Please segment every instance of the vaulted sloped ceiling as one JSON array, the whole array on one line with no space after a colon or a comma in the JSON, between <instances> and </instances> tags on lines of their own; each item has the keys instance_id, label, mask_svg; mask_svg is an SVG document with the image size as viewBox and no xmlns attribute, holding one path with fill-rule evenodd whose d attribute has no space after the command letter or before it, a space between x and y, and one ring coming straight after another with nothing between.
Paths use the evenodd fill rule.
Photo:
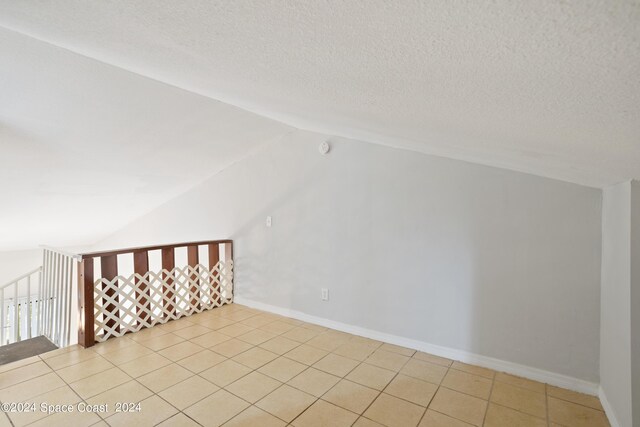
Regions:
<instances>
[{"instance_id":1,"label":"vaulted sloped ceiling","mask_svg":"<svg viewBox=\"0 0 640 427\"><path fill-rule=\"evenodd\" d=\"M532 1L495 0L488 3L470 0L400 1L303 0L171 1L0 0L0 20L2 45L0 123L3 164L42 162L45 169L36 182L26 179L6 192L40 191L47 201L67 200L56 209L66 213L88 208L119 224L127 220L119 205L125 204L128 214L152 208L158 200L177 192L246 153L258 143L288 131L287 125L532 173L598 187L640 176L640 3L634 0ZM10 233L12 219L26 215L10 206L0 212L0 233ZM48 185L61 164L66 169L64 190ZM76 179L77 169L92 170L94 182ZM29 169L1 169L2 175L29 176ZM96 193L113 203L111 210L97 204ZM21 141L12 158L4 156L7 144L14 148ZM72 202L78 194L91 195L83 204ZM189 168L176 154L190 152ZM276 120L282 124L236 109L230 105ZM39 237L47 231L30 227ZM96 161L85 161L90 152ZM136 162L144 156L144 168Z\"/></svg>"},{"instance_id":2,"label":"vaulted sloped ceiling","mask_svg":"<svg viewBox=\"0 0 640 427\"><path fill-rule=\"evenodd\" d=\"M22 32L103 61L265 115L298 127L549 176L594 186L604 186L627 178L640 177L640 3L634 0L531 1L419 0L333 0L319 1L243 0L235 1L187 0L132 0L115 2L73 0L9 1L0 1L0 25Z\"/></svg>"},{"instance_id":3,"label":"vaulted sloped ceiling","mask_svg":"<svg viewBox=\"0 0 640 427\"><path fill-rule=\"evenodd\" d=\"M35 247L42 243L62 246L91 244L171 198L187 190L271 139L290 131L290 127L223 103L164 84L6 30L0 29L0 218L0 250Z\"/></svg>"}]
</instances>

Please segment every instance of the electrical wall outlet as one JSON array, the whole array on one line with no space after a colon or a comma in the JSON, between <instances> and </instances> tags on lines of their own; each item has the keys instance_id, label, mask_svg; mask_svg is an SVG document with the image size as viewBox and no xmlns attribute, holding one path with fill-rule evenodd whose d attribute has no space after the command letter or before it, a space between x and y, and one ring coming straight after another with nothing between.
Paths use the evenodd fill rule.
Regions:
<instances>
[{"instance_id":1,"label":"electrical wall outlet","mask_svg":"<svg viewBox=\"0 0 640 427\"><path fill-rule=\"evenodd\" d=\"M321 299L324 301L328 301L329 299L329 290L326 288L322 288L321 291Z\"/></svg>"},{"instance_id":2,"label":"electrical wall outlet","mask_svg":"<svg viewBox=\"0 0 640 427\"><path fill-rule=\"evenodd\" d=\"M271 227L272 225L272 218L271 216L267 216L266 219L266 227Z\"/></svg>"}]
</instances>

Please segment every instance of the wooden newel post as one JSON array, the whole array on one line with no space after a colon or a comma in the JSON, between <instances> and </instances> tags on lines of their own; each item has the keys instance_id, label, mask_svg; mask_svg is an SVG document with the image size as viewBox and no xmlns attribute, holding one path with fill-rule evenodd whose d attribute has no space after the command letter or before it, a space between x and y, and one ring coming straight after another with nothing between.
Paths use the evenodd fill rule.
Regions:
<instances>
[{"instance_id":1,"label":"wooden newel post","mask_svg":"<svg viewBox=\"0 0 640 427\"><path fill-rule=\"evenodd\" d=\"M167 313L175 315L177 311L175 294L174 275L173 269L175 268L175 254L174 247L162 248L161 255L162 253L162 268L168 272L163 274L166 283L163 287L163 292L168 298L169 302L162 302ZM166 314L165 314L165 316L171 316Z\"/></svg>"},{"instance_id":2,"label":"wooden newel post","mask_svg":"<svg viewBox=\"0 0 640 427\"><path fill-rule=\"evenodd\" d=\"M78 330L78 344L86 348L93 346L95 344L94 327L94 285L93 258L84 259L78 263L78 305L79 309Z\"/></svg>"},{"instance_id":3,"label":"wooden newel post","mask_svg":"<svg viewBox=\"0 0 640 427\"><path fill-rule=\"evenodd\" d=\"M216 270L214 270L220 259L219 248L220 245L218 243L208 244L209 260L209 268L212 272ZM213 272L210 280L211 287L210 288L210 296L211 300L216 304L221 304L221 299L219 295L215 295L220 292L220 287L217 281L219 279L219 275Z\"/></svg>"}]
</instances>

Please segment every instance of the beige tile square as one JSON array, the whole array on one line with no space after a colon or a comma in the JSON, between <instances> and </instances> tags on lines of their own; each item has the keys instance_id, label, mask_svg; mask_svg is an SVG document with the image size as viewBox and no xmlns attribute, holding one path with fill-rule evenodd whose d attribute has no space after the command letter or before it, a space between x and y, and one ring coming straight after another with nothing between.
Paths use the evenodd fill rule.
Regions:
<instances>
[{"instance_id":1,"label":"beige tile square","mask_svg":"<svg viewBox=\"0 0 640 427\"><path fill-rule=\"evenodd\" d=\"M187 318L183 317L183 318L176 320L171 320L166 323L154 326L155 328L159 328L167 332L172 332L189 327L195 324L191 321L194 316L190 316Z\"/></svg>"},{"instance_id":2,"label":"beige tile square","mask_svg":"<svg viewBox=\"0 0 640 427\"><path fill-rule=\"evenodd\" d=\"M547 385L547 395L563 400L582 405L587 406L591 408L603 411L602 406L598 397L585 394L549 385Z\"/></svg>"},{"instance_id":3,"label":"beige tile square","mask_svg":"<svg viewBox=\"0 0 640 427\"><path fill-rule=\"evenodd\" d=\"M306 369L308 366L285 357L280 357L259 368L258 371L282 382L286 382Z\"/></svg>"},{"instance_id":4,"label":"beige tile square","mask_svg":"<svg viewBox=\"0 0 640 427\"><path fill-rule=\"evenodd\" d=\"M205 427L215 427L223 424L247 408L250 404L239 398L224 390L220 390L215 393L196 403L183 411L187 415Z\"/></svg>"},{"instance_id":5,"label":"beige tile square","mask_svg":"<svg viewBox=\"0 0 640 427\"><path fill-rule=\"evenodd\" d=\"M160 392L159 395L165 400L180 410L182 410L213 393L219 390L219 387L198 376L193 376L172 386Z\"/></svg>"},{"instance_id":6,"label":"beige tile square","mask_svg":"<svg viewBox=\"0 0 640 427\"><path fill-rule=\"evenodd\" d=\"M172 346L176 344L184 341L185 339L179 336L174 333L169 333L138 342L142 345L156 351Z\"/></svg>"},{"instance_id":7,"label":"beige tile square","mask_svg":"<svg viewBox=\"0 0 640 427\"><path fill-rule=\"evenodd\" d=\"M609 423L604 412L588 407L552 397L548 397L549 407L549 420L563 425L570 426L593 427L608 427Z\"/></svg>"},{"instance_id":8,"label":"beige tile square","mask_svg":"<svg viewBox=\"0 0 640 427\"><path fill-rule=\"evenodd\" d=\"M325 372L335 375L339 377L343 377L355 368L359 363L358 361L331 353L313 365L316 368Z\"/></svg>"},{"instance_id":9,"label":"beige tile square","mask_svg":"<svg viewBox=\"0 0 640 427\"><path fill-rule=\"evenodd\" d=\"M62 354L73 352L80 350L84 350L85 349L81 346L76 344L71 346L61 348L43 353L38 356L41 360L46 360L50 358L58 356Z\"/></svg>"},{"instance_id":10,"label":"beige tile square","mask_svg":"<svg viewBox=\"0 0 640 427\"><path fill-rule=\"evenodd\" d=\"M151 396L153 393L136 381L133 380L126 383L106 391L90 398L85 399L88 404L93 405L99 405L104 404L108 405L109 413L99 415L106 417L115 414L115 406L116 402L124 402L137 403Z\"/></svg>"},{"instance_id":11,"label":"beige tile square","mask_svg":"<svg viewBox=\"0 0 640 427\"><path fill-rule=\"evenodd\" d=\"M416 350L395 345L386 343L383 343L378 349L380 350L387 351L399 354L410 357L414 355L416 352Z\"/></svg>"},{"instance_id":12,"label":"beige tile square","mask_svg":"<svg viewBox=\"0 0 640 427\"><path fill-rule=\"evenodd\" d=\"M362 363L347 375L345 378L349 380L374 389L379 390L383 390L396 374L395 372L364 363Z\"/></svg>"},{"instance_id":13,"label":"beige tile square","mask_svg":"<svg viewBox=\"0 0 640 427\"><path fill-rule=\"evenodd\" d=\"M460 371L462 371L490 379L494 379L495 371L485 368L473 365L471 365L456 361L454 361L451 367Z\"/></svg>"},{"instance_id":14,"label":"beige tile square","mask_svg":"<svg viewBox=\"0 0 640 427\"><path fill-rule=\"evenodd\" d=\"M543 383L515 376L501 372L497 372L495 377L495 381L497 381L524 388L540 393L545 393L545 389L546 385Z\"/></svg>"},{"instance_id":15,"label":"beige tile square","mask_svg":"<svg viewBox=\"0 0 640 427\"><path fill-rule=\"evenodd\" d=\"M284 356L288 358L299 362L308 365L312 365L328 354L328 352L320 349L303 344L288 352Z\"/></svg>"},{"instance_id":16,"label":"beige tile square","mask_svg":"<svg viewBox=\"0 0 640 427\"><path fill-rule=\"evenodd\" d=\"M156 393L157 393L186 379L194 375L193 373L177 364L170 364L154 371L139 377L136 379L143 385Z\"/></svg>"},{"instance_id":17,"label":"beige tile square","mask_svg":"<svg viewBox=\"0 0 640 427\"><path fill-rule=\"evenodd\" d=\"M204 350L204 348L189 341L183 341L183 342L167 348L158 351L158 355L159 354L174 362L193 355L199 352Z\"/></svg>"},{"instance_id":18,"label":"beige tile square","mask_svg":"<svg viewBox=\"0 0 640 427\"><path fill-rule=\"evenodd\" d=\"M305 324L306 323L302 321L297 319L289 318L285 318L281 321L288 323L297 327L301 326Z\"/></svg>"},{"instance_id":19,"label":"beige tile square","mask_svg":"<svg viewBox=\"0 0 640 427\"><path fill-rule=\"evenodd\" d=\"M308 345L325 350L331 352L335 350L342 345L348 342L349 339L342 335L328 332L325 332L306 342L307 346Z\"/></svg>"},{"instance_id":20,"label":"beige tile square","mask_svg":"<svg viewBox=\"0 0 640 427\"><path fill-rule=\"evenodd\" d=\"M213 330L218 330L231 325L235 324L236 322L232 320L220 317L216 317L214 318L210 318L197 323L201 325Z\"/></svg>"},{"instance_id":21,"label":"beige tile square","mask_svg":"<svg viewBox=\"0 0 640 427\"><path fill-rule=\"evenodd\" d=\"M409 361L409 357L396 353L381 350L377 350L369 356L365 361L366 363L394 371L398 371Z\"/></svg>"},{"instance_id":22,"label":"beige tile square","mask_svg":"<svg viewBox=\"0 0 640 427\"><path fill-rule=\"evenodd\" d=\"M132 378L118 368L112 368L107 370L80 380L69 384L74 391L84 399L88 398L125 383L132 380Z\"/></svg>"},{"instance_id":23,"label":"beige tile square","mask_svg":"<svg viewBox=\"0 0 640 427\"><path fill-rule=\"evenodd\" d=\"M205 334L211 332L211 329L205 327L200 325L193 325L185 328L174 331L173 333L178 336L188 340Z\"/></svg>"},{"instance_id":24,"label":"beige tile square","mask_svg":"<svg viewBox=\"0 0 640 427\"><path fill-rule=\"evenodd\" d=\"M312 330L302 327L297 327L290 330L283 334L282 336L289 339L302 343L306 342L318 335L321 332Z\"/></svg>"},{"instance_id":25,"label":"beige tile square","mask_svg":"<svg viewBox=\"0 0 640 427\"><path fill-rule=\"evenodd\" d=\"M353 425L353 427L386 427L374 421L368 419L364 417L360 417Z\"/></svg>"},{"instance_id":26,"label":"beige tile square","mask_svg":"<svg viewBox=\"0 0 640 427\"><path fill-rule=\"evenodd\" d=\"M243 399L251 403L255 403L256 402L279 387L282 383L265 375L258 372L254 371L225 387L226 390Z\"/></svg>"},{"instance_id":27,"label":"beige tile square","mask_svg":"<svg viewBox=\"0 0 640 427\"><path fill-rule=\"evenodd\" d=\"M297 418L293 421L292 425L298 427L324 427L328 426L339 427L350 427L357 419L358 415L344 409L319 399Z\"/></svg>"},{"instance_id":28,"label":"beige tile square","mask_svg":"<svg viewBox=\"0 0 640 427\"><path fill-rule=\"evenodd\" d=\"M235 339L231 339L210 348L213 351L222 355L230 358L235 356L252 348L253 347L251 344Z\"/></svg>"},{"instance_id":29,"label":"beige tile square","mask_svg":"<svg viewBox=\"0 0 640 427\"><path fill-rule=\"evenodd\" d=\"M54 370L58 370L99 356L97 353L91 350L83 349L80 347L75 350L64 353L57 356L51 357L44 359L46 364Z\"/></svg>"},{"instance_id":30,"label":"beige tile square","mask_svg":"<svg viewBox=\"0 0 640 427\"><path fill-rule=\"evenodd\" d=\"M320 325L305 322L301 322L296 325L296 326L303 327L312 331L314 331L320 333L328 330L329 329Z\"/></svg>"},{"instance_id":31,"label":"beige tile square","mask_svg":"<svg viewBox=\"0 0 640 427\"><path fill-rule=\"evenodd\" d=\"M223 425L226 427L282 427L286 426L286 423L270 414L254 406L251 406L242 412Z\"/></svg>"},{"instance_id":32,"label":"beige tile square","mask_svg":"<svg viewBox=\"0 0 640 427\"><path fill-rule=\"evenodd\" d=\"M265 315L258 315L242 321L239 323L255 328L260 328L265 325L269 323L271 323L275 321L275 319L269 316Z\"/></svg>"},{"instance_id":33,"label":"beige tile square","mask_svg":"<svg viewBox=\"0 0 640 427\"><path fill-rule=\"evenodd\" d=\"M158 423L158 427L199 427L200 425L190 418L180 412L159 424Z\"/></svg>"},{"instance_id":34,"label":"beige tile square","mask_svg":"<svg viewBox=\"0 0 640 427\"><path fill-rule=\"evenodd\" d=\"M379 391L357 384L347 380L340 380L335 386L322 396L322 399L353 412L360 414L368 407L379 394Z\"/></svg>"},{"instance_id":35,"label":"beige tile square","mask_svg":"<svg viewBox=\"0 0 640 427\"><path fill-rule=\"evenodd\" d=\"M484 426L487 427L510 427L514 426L525 427L546 427L547 425L546 419L538 418L503 406L490 403L486 415Z\"/></svg>"},{"instance_id":36,"label":"beige tile square","mask_svg":"<svg viewBox=\"0 0 640 427\"><path fill-rule=\"evenodd\" d=\"M309 368L288 382L287 384L298 389L315 396L320 397L336 384L340 379L340 378L313 368Z\"/></svg>"},{"instance_id":37,"label":"beige tile square","mask_svg":"<svg viewBox=\"0 0 640 427\"><path fill-rule=\"evenodd\" d=\"M427 407L431 400L435 394L438 387L434 384L411 377L398 374L384 390L385 393L400 398L422 406Z\"/></svg>"},{"instance_id":38,"label":"beige tile square","mask_svg":"<svg viewBox=\"0 0 640 427\"><path fill-rule=\"evenodd\" d=\"M28 358L13 362L2 365L0 365L0 374L17 368L32 364L38 362L42 362L43 359L37 356L33 356Z\"/></svg>"},{"instance_id":39,"label":"beige tile square","mask_svg":"<svg viewBox=\"0 0 640 427\"><path fill-rule=\"evenodd\" d=\"M350 343L361 344L371 348L372 352L373 351L379 348L383 343L380 341L375 340L368 338L360 336L351 336L350 340L349 341Z\"/></svg>"},{"instance_id":40,"label":"beige tile square","mask_svg":"<svg viewBox=\"0 0 640 427\"><path fill-rule=\"evenodd\" d=\"M28 399L28 401L36 405L37 410L33 412L17 412L8 414L14 426L23 426L31 423L46 417L48 413L39 411L40 403L46 403L51 405L66 404L76 404L81 400L75 392L68 386L64 386ZM5 415L0 413L1 417Z\"/></svg>"},{"instance_id":41,"label":"beige tile square","mask_svg":"<svg viewBox=\"0 0 640 427\"><path fill-rule=\"evenodd\" d=\"M153 352L152 354L135 359L119 366L124 371L129 375L135 378L141 376L158 369L171 363L171 361Z\"/></svg>"},{"instance_id":42,"label":"beige tile square","mask_svg":"<svg viewBox=\"0 0 640 427\"><path fill-rule=\"evenodd\" d=\"M263 343L277 336L278 335L265 331L256 329L249 332L245 334L238 336L237 339L248 343L254 345L258 345Z\"/></svg>"},{"instance_id":43,"label":"beige tile square","mask_svg":"<svg viewBox=\"0 0 640 427\"><path fill-rule=\"evenodd\" d=\"M432 410L428 409L420 422L419 427L468 427L472 426L472 425L440 413Z\"/></svg>"},{"instance_id":44,"label":"beige tile square","mask_svg":"<svg viewBox=\"0 0 640 427\"><path fill-rule=\"evenodd\" d=\"M101 357L97 357L88 360L56 371L56 372L65 382L70 383L90 376L97 373L102 372L114 367L114 365Z\"/></svg>"},{"instance_id":45,"label":"beige tile square","mask_svg":"<svg viewBox=\"0 0 640 427\"><path fill-rule=\"evenodd\" d=\"M448 367L454 362L449 359L442 357L418 351L412 357L416 359L424 361L443 366Z\"/></svg>"},{"instance_id":46,"label":"beige tile square","mask_svg":"<svg viewBox=\"0 0 640 427\"><path fill-rule=\"evenodd\" d=\"M261 329L278 335L289 331L290 330L295 328L295 326L281 321L275 321L264 325L259 328Z\"/></svg>"},{"instance_id":47,"label":"beige tile square","mask_svg":"<svg viewBox=\"0 0 640 427\"><path fill-rule=\"evenodd\" d=\"M443 366L411 358L400 371L402 374L416 378L436 384L440 384L448 369Z\"/></svg>"},{"instance_id":48,"label":"beige tile square","mask_svg":"<svg viewBox=\"0 0 640 427\"><path fill-rule=\"evenodd\" d=\"M256 403L258 407L287 422L291 422L296 417L310 406L317 398L289 386L285 384Z\"/></svg>"},{"instance_id":49,"label":"beige tile square","mask_svg":"<svg viewBox=\"0 0 640 427\"><path fill-rule=\"evenodd\" d=\"M278 355L258 347L254 347L234 357L233 360L244 365L249 367L253 369L257 369L262 366L278 357Z\"/></svg>"},{"instance_id":50,"label":"beige tile square","mask_svg":"<svg viewBox=\"0 0 640 427\"><path fill-rule=\"evenodd\" d=\"M150 327L152 328L146 328L134 333L128 335L127 337L132 340L138 342L146 340L160 336L171 332L162 328Z\"/></svg>"},{"instance_id":51,"label":"beige tile square","mask_svg":"<svg viewBox=\"0 0 640 427\"><path fill-rule=\"evenodd\" d=\"M124 426L122 427L139 426L153 426L175 415L178 411L167 402L156 395L154 395L140 402L140 412L123 412L117 413L106 419L107 423L113 427Z\"/></svg>"},{"instance_id":52,"label":"beige tile square","mask_svg":"<svg viewBox=\"0 0 640 427\"><path fill-rule=\"evenodd\" d=\"M369 355L376 350L370 345L362 343L354 342L349 342L342 345L332 352L339 355L359 361L364 361Z\"/></svg>"},{"instance_id":53,"label":"beige tile square","mask_svg":"<svg viewBox=\"0 0 640 427\"><path fill-rule=\"evenodd\" d=\"M122 337L111 338L104 342L98 343L88 349L101 355L103 355L114 351L123 349L131 345L135 345L137 343L135 341L131 340L125 336Z\"/></svg>"},{"instance_id":54,"label":"beige tile square","mask_svg":"<svg viewBox=\"0 0 640 427\"><path fill-rule=\"evenodd\" d=\"M66 385L64 381L61 380L59 376L52 372L40 376L5 388L0 389L0 402L22 402L28 399L61 387ZM4 384L0 383L1 388Z\"/></svg>"},{"instance_id":55,"label":"beige tile square","mask_svg":"<svg viewBox=\"0 0 640 427\"><path fill-rule=\"evenodd\" d=\"M425 412L425 408L405 401L389 395L382 393L365 412L363 416L378 422L390 427L395 427L416 426Z\"/></svg>"},{"instance_id":56,"label":"beige tile square","mask_svg":"<svg viewBox=\"0 0 640 427\"><path fill-rule=\"evenodd\" d=\"M481 399L458 392L440 386L429 407L431 409L444 414L477 426L481 426L486 412L487 402Z\"/></svg>"},{"instance_id":57,"label":"beige tile square","mask_svg":"<svg viewBox=\"0 0 640 427\"><path fill-rule=\"evenodd\" d=\"M216 331L218 332L231 337L236 337L247 333L253 330L253 328L239 323L235 323L235 324L227 326Z\"/></svg>"},{"instance_id":58,"label":"beige tile square","mask_svg":"<svg viewBox=\"0 0 640 427\"><path fill-rule=\"evenodd\" d=\"M67 427L72 424L75 427L87 427L100 422L100 417L94 413L88 412L80 412L77 411L69 413L64 413L62 412L53 414L39 420L29 425L36 427Z\"/></svg>"},{"instance_id":59,"label":"beige tile square","mask_svg":"<svg viewBox=\"0 0 640 427\"><path fill-rule=\"evenodd\" d=\"M53 372L44 362L36 362L31 364L23 366L4 372L0 374L0 388L5 388L36 377Z\"/></svg>"},{"instance_id":60,"label":"beige tile square","mask_svg":"<svg viewBox=\"0 0 640 427\"><path fill-rule=\"evenodd\" d=\"M224 387L251 372L251 369L232 360L227 360L200 373L200 376L221 387Z\"/></svg>"},{"instance_id":61,"label":"beige tile square","mask_svg":"<svg viewBox=\"0 0 640 427\"><path fill-rule=\"evenodd\" d=\"M493 382L489 379L453 369L449 369L441 384L442 385L448 388L478 397L483 399L488 400Z\"/></svg>"},{"instance_id":62,"label":"beige tile square","mask_svg":"<svg viewBox=\"0 0 640 427\"><path fill-rule=\"evenodd\" d=\"M116 365L120 365L136 359L153 353L153 350L132 341L133 344L130 344L122 348L117 349L103 354L103 358L107 360ZM117 340L121 338L115 339Z\"/></svg>"},{"instance_id":63,"label":"beige tile square","mask_svg":"<svg viewBox=\"0 0 640 427\"><path fill-rule=\"evenodd\" d=\"M495 381L491 395L491 401L495 403L533 415L542 418L546 418L546 406L545 395L525 389L498 382Z\"/></svg>"},{"instance_id":64,"label":"beige tile square","mask_svg":"<svg viewBox=\"0 0 640 427\"><path fill-rule=\"evenodd\" d=\"M272 339L261 344L260 347L277 354L282 355L286 353L299 346L300 344L299 342L279 336Z\"/></svg>"},{"instance_id":65,"label":"beige tile square","mask_svg":"<svg viewBox=\"0 0 640 427\"><path fill-rule=\"evenodd\" d=\"M226 341L232 339L228 336L214 331L208 333L204 334L190 340L193 343L201 346L207 348L209 348L222 343Z\"/></svg>"},{"instance_id":66,"label":"beige tile square","mask_svg":"<svg viewBox=\"0 0 640 427\"><path fill-rule=\"evenodd\" d=\"M234 321L239 322L245 320L246 320L257 315L258 314L254 312L249 310L242 310L244 311L239 311L229 314L225 314L225 317Z\"/></svg>"},{"instance_id":67,"label":"beige tile square","mask_svg":"<svg viewBox=\"0 0 640 427\"><path fill-rule=\"evenodd\" d=\"M199 373L220 363L228 359L223 356L209 350L205 350L185 358L178 361L177 363L187 369L195 373Z\"/></svg>"}]
</instances>

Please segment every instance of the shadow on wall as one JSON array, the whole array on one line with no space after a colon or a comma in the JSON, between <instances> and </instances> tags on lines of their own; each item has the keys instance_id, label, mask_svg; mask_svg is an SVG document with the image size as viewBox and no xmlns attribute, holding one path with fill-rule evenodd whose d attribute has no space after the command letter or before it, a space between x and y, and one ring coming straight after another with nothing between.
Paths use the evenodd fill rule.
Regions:
<instances>
[{"instance_id":1,"label":"shadow on wall","mask_svg":"<svg viewBox=\"0 0 640 427\"><path fill-rule=\"evenodd\" d=\"M510 361L591 381L598 381L601 204L598 190L538 177L349 140L335 139L328 155L318 155L317 145L327 137L303 131L286 136L125 228L105 244L113 245L198 239L204 236L235 239L236 294L251 300L397 336ZM329 288L329 301L321 301L321 288ZM266 215L273 217L273 227L265 227Z\"/></svg>"},{"instance_id":2,"label":"shadow on wall","mask_svg":"<svg viewBox=\"0 0 640 427\"><path fill-rule=\"evenodd\" d=\"M319 157L312 142L295 141L275 148L268 158L273 172L254 176L277 197L251 209L255 214L233 231L236 244L237 290L242 297L377 331L528 365L590 380L597 380L599 244L599 197L596 190L537 177L353 142L334 143L330 155ZM330 301L321 302L321 287L330 289ZM265 227L265 216L273 215L273 228Z\"/></svg>"}]
</instances>

